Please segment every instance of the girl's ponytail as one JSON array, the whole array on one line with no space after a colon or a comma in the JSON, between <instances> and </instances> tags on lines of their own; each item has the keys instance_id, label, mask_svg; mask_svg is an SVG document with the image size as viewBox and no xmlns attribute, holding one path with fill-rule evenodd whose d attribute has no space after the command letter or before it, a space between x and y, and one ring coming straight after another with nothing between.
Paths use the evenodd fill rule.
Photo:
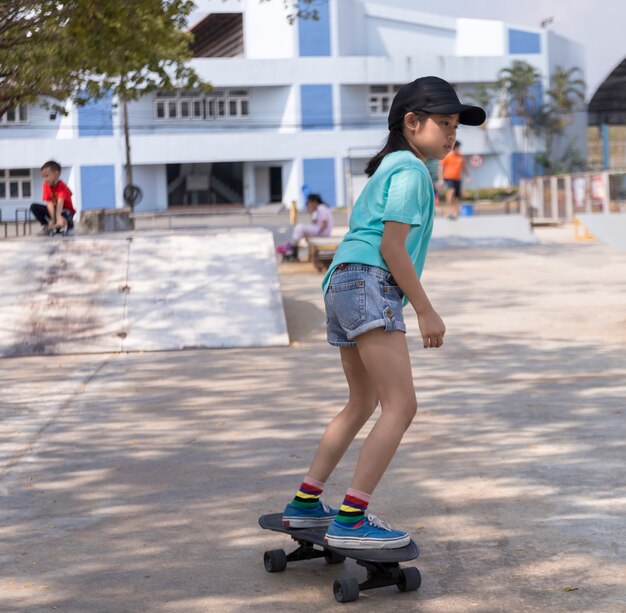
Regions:
<instances>
[{"instance_id":1,"label":"girl's ponytail","mask_svg":"<svg viewBox=\"0 0 626 613\"><path fill-rule=\"evenodd\" d=\"M416 153L404 136L403 131L403 124L401 123L390 130L387 138L381 150L370 159L365 169L365 173L369 178L373 175L386 155L395 151L402 150L407 150L414 154ZM424 121L429 114L422 111L414 111L415 115L420 123Z\"/></svg>"}]
</instances>

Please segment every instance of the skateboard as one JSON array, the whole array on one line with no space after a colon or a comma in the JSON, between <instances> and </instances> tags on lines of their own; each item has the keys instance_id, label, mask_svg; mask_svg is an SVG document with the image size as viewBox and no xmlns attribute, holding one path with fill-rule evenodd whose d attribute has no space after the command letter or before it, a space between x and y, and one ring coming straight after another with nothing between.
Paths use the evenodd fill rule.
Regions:
<instances>
[{"instance_id":1,"label":"skateboard","mask_svg":"<svg viewBox=\"0 0 626 613\"><path fill-rule=\"evenodd\" d=\"M419 548L413 540L406 546L396 549L370 549L366 550L337 548L324 543L326 527L306 528L290 528L283 525L281 512L260 516L259 521L261 528L287 534L298 544L298 548L287 555L283 549L268 550L264 554L264 564L266 571L271 573L282 572L286 569L287 563L323 557L328 565L342 563L347 557L355 560L357 564L364 567L367 572L367 579L359 584L358 578L350 577L335 579L333 586L334 598L341 603L353 601L359 597L359 591L394 585L402 592L417 590L421 584L421 575L416 567L401 568L399 563L415 559L419 556Z\"/></svg>"}]
</instances>

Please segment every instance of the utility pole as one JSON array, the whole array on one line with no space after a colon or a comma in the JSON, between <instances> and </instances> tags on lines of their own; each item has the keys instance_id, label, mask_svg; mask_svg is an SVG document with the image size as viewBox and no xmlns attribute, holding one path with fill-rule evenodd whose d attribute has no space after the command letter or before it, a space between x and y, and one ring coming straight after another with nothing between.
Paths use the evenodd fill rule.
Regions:
<instances>
[{"instance_id":1,"label":"utility pole","mask_svg":"<svg viewBox=\"0 0 626 613\"><path fill-rule=\"evenodd\" d=\"M129 186L133 184L131 157L131 153L129 133L128 116L127 101L125 97L122 97L122 102L123 124L125 142L126 158L125 174L126 176L126 186Z\"/></svg>"}]
</instances>

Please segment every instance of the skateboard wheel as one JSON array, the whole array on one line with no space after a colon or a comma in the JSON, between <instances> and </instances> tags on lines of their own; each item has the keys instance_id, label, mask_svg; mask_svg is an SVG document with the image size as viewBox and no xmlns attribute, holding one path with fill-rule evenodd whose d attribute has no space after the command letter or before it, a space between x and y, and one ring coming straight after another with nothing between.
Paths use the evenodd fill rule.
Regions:
<instances>
[{"instance_id":1,"label":"skateboard wheel","mask_svg":"<svg viewBox=\"0 0 626 613\"><path fill-rule=\"evenodd\" d=\"M408 568L401 569L399 579L397 586L399 591L404 592L417 590L421 584L421 574L417 567L410 567Z\"/></svg>"},{"instance_id":2,"label":"skateboard wheel","mask_svg":"<svg viewBox=\"0 0 626 613\"><path fill-rule=\"evenodd\" d=\"M359 595L359 586L358 581L354 578L349 577L349 578L336 579L333 585L333 590L336 601L341 603L354 601L358 599Z\"/></svg>"},{"instance_id":3,"label":"skateboard wheel","mask_svg":"<svg viewBox=\"0 0 626 613\"><path fill-rule=\"evenodd\" d=\"M266 551L264 555L264 565L267 572L271 573L282 572L286 569L287 563L287 557L285 551L281 549Z\"/></svg>"},{"instance_id":4,"label":"skateboard wheel","mask_svg":"<svg viewBox=\"0 0 626 613\"><path fill-rule=\"evenodd\" d=\"M336 552L325 549L324 552L324 556L325 560L328 565L338 564L345 561L346 557Z\"/></svg>"}]
</instances>

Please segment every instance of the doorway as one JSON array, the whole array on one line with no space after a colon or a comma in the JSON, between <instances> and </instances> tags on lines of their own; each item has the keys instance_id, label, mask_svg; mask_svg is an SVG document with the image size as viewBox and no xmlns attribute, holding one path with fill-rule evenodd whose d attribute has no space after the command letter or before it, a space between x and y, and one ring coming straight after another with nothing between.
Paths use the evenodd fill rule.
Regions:
<instances>
[{"instance_id":1,"label":"doorway","mask_svg":"<svg viewBox=\"0 0 626 613\"><path fill-rule=\"evenodd\" d=\"M270 202L282 202L283 198L282 170L281 166L270 167Z\"/></svg>"}]
</instances>

